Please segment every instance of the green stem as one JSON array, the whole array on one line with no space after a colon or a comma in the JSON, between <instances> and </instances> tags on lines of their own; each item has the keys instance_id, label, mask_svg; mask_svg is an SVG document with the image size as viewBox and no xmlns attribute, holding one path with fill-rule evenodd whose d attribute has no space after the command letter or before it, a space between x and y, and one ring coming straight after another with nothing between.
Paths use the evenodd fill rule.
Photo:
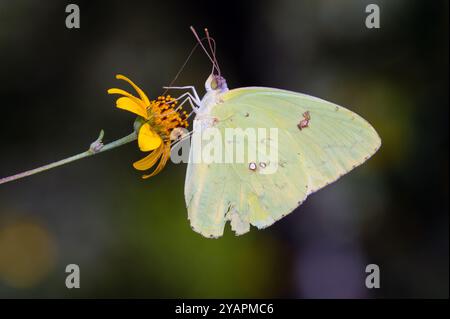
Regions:
<instances>
[{"instance_id":1,"label":"green stem","mask_svg":"<svg viewBox=\"0 0 450 319\"><path fill-rule=\"evenodd\" d=\"M126 144L136 140L137 137L135 132L132 133L124 137L112 142L105 145L102 144L103 130L102 130L97 140L92 143L89 150L67 158L30 170L14 175L0 179L0 184L2 184L16 180L39 173L57 167L94 155L107 151L112 149Z\"/></svg>"}]
</instances>

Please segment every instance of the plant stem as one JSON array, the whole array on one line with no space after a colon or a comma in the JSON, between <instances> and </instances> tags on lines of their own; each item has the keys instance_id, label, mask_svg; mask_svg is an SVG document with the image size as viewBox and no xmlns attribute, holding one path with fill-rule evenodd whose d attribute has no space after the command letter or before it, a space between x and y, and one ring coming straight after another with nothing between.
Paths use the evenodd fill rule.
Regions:
<instances>
[{"instance_id":1,"label":"plant stem","mask_svg":"<svg viewBox=\"0 0 450 319\"><path fill-rule=\"evenodd\" d=\"M101 142L103 135L103 131L101 131L99 138L91 144L90 148L86 151L70 157L30 170L14 175L0 179L0 184L2 184L16 180L39 173L54 168L94 155L107 151L112 149L126 144L136 140L137 137L135 132L132 133L124 137L110 143L103 145Z\"/></svg>"}]
</instances>

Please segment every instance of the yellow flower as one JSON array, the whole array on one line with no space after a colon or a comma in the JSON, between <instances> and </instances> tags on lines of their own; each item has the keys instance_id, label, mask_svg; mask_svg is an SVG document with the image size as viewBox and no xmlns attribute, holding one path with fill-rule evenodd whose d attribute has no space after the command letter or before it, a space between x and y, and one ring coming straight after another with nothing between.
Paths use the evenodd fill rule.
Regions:
<instances>
[{"instance_id":1,"label":"yellow flower","mask_svg":"<svg viewBox=\"0 0 450 319\"><path fill-rule=\"evenodd\" d=\"M164 167L170 157L171 143L170 134L175 127L188 127L186 111L181 115L175 107L179 102L169 95L165 96L160 96L155 100L149 100L145 93L134 83L129 79L122 75L116 75L116 78L127 82L137 91L139 98L121 89L113 88L108 90L108 94L118 94L123 96L116 100L117 107L128 111L138 115L137 123L139 124L137 128L138 138L138 145L141 151L146 152L151 152L149 155L133 164L134 168L141 171L146 171L158 163L157 167L151 174L141 176L144 178L149 178L159 173Z\"/></svg>"}]
</instances>

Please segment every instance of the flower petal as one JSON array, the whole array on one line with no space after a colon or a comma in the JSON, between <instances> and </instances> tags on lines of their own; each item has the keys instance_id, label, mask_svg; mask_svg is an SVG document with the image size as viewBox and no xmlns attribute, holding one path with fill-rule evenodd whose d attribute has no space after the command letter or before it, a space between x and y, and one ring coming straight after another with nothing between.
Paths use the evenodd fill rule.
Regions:
<instances>
[{"instance_id":1,"label":"flower petal","mask_svg":"<svg viewBox=\"0 0 450 319\"><path fill-rule=\"evenodd\" d=\"M148 120L148 116L146 108L144 105L139 103L128 97L120 97L116 102L116 104L118 108L126 110L136 114Z\"/></svg>"},{"instance_id":2,"label":"flower petal","mask_svg":"<svg viewBox=\"0 0 450 319\"><path fill-rule=\"evenodd\" d=\"M148 98L144 92L132 81L128 78L120 74L117 74L116 77L117 79L121 79L127 82L131 85L132 85L135 90L136 90L140 97L143 101L146 106L150 106L150 102Z\"/></svg>"},{"instance_id":3,"label":"flower petal","mask_svg":"<svg viewBox=\"0 0 450 319\"><path fill-rule=\"evenodd\" d=\"M163 153L161 159L156 168L151 174L147 175L143 175L142 178L145 179L149 178L156 175L157 174L164 168L167 162L170 157L170 149L171 151L170 145L165 144L164 147Z\"/></svg>"},{"instance_id":4,"label":"flower petal","mask_svg":"<svg viewBox=\"0 0 450 319\"><path fill-rule=\"evenodd\" d=\"M144 123L139 130L138 139L138 143L140 150L144 152L151 151L156 149L161 145L162 141L161 137L151 129L150 125L148 123Z\"/></svg>"},{"instance_id":5,"label":"flower petal","mask_svg":"<svg viewBox=\"0 0 450 319\"><path fill-rule=\"evenodd\" d=\"M138 99L138 98L126 91L118 88L112 88L107 90L108 94L118 94L123 95L130 98L134 99Z\"/></svg>"},{"instance_id":6,"label":"flower petal","mask_svg":"<svg viewBox=\"0 0 450 319\"><path fill-rule=\"evenodd\" d=\"M134 163L133 162L133 167L138 170L144 171L149 169L155 165L160 157L161 157L163 149L163 144L161 144L158 148L142 159Z\"/></svg>"}]
</instances>

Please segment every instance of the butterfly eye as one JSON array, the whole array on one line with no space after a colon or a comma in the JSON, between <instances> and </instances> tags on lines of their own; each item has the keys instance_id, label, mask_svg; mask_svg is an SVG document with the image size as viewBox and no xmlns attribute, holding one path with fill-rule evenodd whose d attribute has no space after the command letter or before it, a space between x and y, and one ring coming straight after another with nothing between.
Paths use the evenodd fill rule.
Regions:
<instances>
[{"instance_id":1,"label":"butterfly eye","mask_svg":"<svg viewBox=\"0 0 450 319\"><path fill-rule=\"evenodd\" d=\"M215 77L214 79L212 79L210 86L212 90L216 90L218 87L218 83Z\"/></svg>"},{"instance_id":2,"label":"butterfly eye","mask_svg":"<svg viewBox=\"0 0 450 319\"><path fill-rule=\"evenodd\" d=\"M249 164L249 169L253 171L256 171L257 167L256 163L252 162L250 163Z\"/></svg>"}]
</instances>

